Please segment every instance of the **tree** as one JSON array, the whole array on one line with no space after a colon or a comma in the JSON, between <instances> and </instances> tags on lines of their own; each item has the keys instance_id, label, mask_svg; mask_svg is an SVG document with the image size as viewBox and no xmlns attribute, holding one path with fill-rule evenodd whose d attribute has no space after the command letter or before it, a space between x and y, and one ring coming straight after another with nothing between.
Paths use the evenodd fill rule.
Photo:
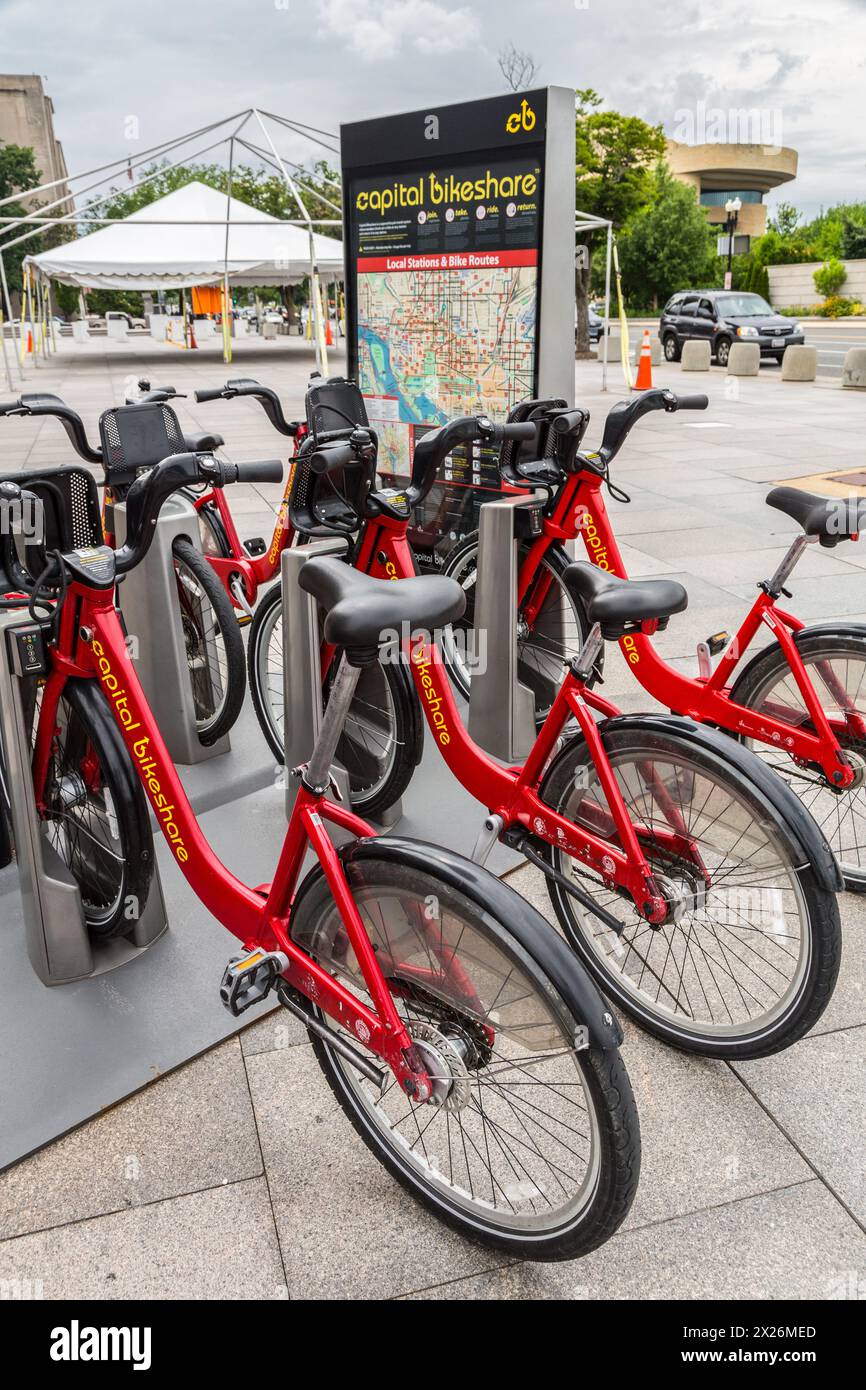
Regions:
<instances>
[{"instance_id":1,"label":"tree","mask_svg":"<svg viewBox=\"0 0 866 1390\"><path fill-rule=\"evenodd\" d=\"M843 219L840 243L841 256L845 259L866 259L866 218L858 221L847 214Z\"/></svg>"},{"instance_id":2,"label":"tree","mask_svg":"<svg viewBox=\"0 0 866 1390\"><path fill-rule=\"evenodd\" d=\"M40 173L36 166L32 149L0 141L0 199L37 187L40 182ZM22 287L21 267L28 250L27 244L23 243L4 254L4 261L10 292L14 290L20 291ZM2 216L19 217L25 215L26 209L18 201L4 205ZM6 223L0 234L5 239L13 240L22 233L23 227L12 228Z\"/></svg>"},{"instance_id":3,"label":"tree","mask_svg":"<svg viewBox=\"0 0 866 1390\"><path fill-rule=\"evenodd\" d=\"M611 220L617 230L623 229L630 217L649 201L653 180L652 169L665 152L666 142L661 126L650 126L639 118L601 110L601 99L593 89L583 89L576 92L576 207L578 211ZM579 254L575 272L575 287L577 303L577 356L589 355L588 305L591 276L591 251L598 234L584 231L581 235L585 254Z\"/></svg>"},{"instance_id":4,"label":"tree","mask_svg":"<svg viewBox=\"0 0 866 1390\"><path fill-rule=\"evenodd\" d=\"M775 217L768 220L768 227L778 232L781 237L790 237L796 232L800 222L800 213L791 203L783 202L777 206Z\"/></svg>"},{"instance_id":5,"label":"tree","mask_svg":"<svg viewBox=\"0 0 866 1390\"><path fill-rule=\"evenodd\" d=\"M511 42L498 54L498 66L508 88L512 91L517 92L529 88L539 71L539 65L531 54L517 49Z\"/></svg>"},{"instance_id":6,"label":"tree","mask_svg":"<svg viewBox=\"0 0 866 1390\"><path fill-rule=\"evenodd\" d=\"M650 202L634 215L619 240L620 263L628 297L643 306L650 304L656 307L676 291L706 282L712 271L714 252L709 225L692 189L676 181L662 163L654 171Z\"/></svg>"},{"instance_id":7,"label":"tree","mask_svg":"<svg viewBox=\"0 0 866 1390\"><path fill-rule=\"evenodd\" d=\"M813 273L813 280L816 290L826 298L830 298L838 293L847 277L847 272L845 267L838 259L832 258Z\"/></svg>"}]
</instances>

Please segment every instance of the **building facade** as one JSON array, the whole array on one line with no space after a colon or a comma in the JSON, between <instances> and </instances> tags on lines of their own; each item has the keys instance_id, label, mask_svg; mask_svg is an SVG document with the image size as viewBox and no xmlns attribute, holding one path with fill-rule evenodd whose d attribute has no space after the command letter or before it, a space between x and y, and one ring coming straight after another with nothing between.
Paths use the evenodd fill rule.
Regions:
<instances>
[{"instance_id":1,"label":"building facade","mask_svg":"<svg viewBox=\"0 0 866 1390\"><path fill-rule=\"evenodd\" d=\"M40 182L45 183L66 179L68 173L61 144L56 138L53 119L54 113L53 103L44 91L42 79L35 75L0 75L0 142L33 148L35 162L40 174ZM68 184L62 182L37 201L52 202L69 192ZM29 206L34 200L22 197L22 203ZM61 211L72 211L71 205Z\"/></svg>"},{"instance_id":2,"label":"building facade","mask_svg":"<svg viewBox=\"0 0 866 1390\"><path fill-rule=\"evenodd\" d=\"M752 239L762 236L767 226L767 209L764 198L771 190L794 179L797 173L798 155L794 149L753 144L710 143L690 145L668 140L667 159L672 174L680 181L694 188L711 224L719 224L720 237L725 237L724 226L728 215L724 204L738 197L742 205L738 215L734 244L735 255L748 253Z\"/></svg>"}]
</instances>

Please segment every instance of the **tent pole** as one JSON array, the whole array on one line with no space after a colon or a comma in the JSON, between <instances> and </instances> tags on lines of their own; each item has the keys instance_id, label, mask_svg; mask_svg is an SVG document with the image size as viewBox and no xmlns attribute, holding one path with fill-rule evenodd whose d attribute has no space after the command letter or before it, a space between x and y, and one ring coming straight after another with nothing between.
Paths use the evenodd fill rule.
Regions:
<instances>
[{"instance_id":1,"label":"tent pole","mask_svg":"<svg viewBox=\"0 0 866 1390\"><path fill-rule=\"evenodd\" d=\"M12 326L12 357L15 361L18 369L19 380L23 381L23 371L15 347L15 338L14 319L2 251L0 249L0 282L6 305L6 309L9 321ZM21 326L19 322L19 337L21 332Z\"/></svg>"},{"instance_id":2,"label":"tent pole","mask_svg":"<svg viewBox=\"0 0 866 1390\"><path fill-rule=\"evenodd\" d=\"M53 309L53 297L52 293L51 282L49 281L47 290L48 298L49 320L51 339L53 350L56 355L57 349L57 341Z\"/></svg>"},{"instance_id":3,"label":"tent pole","mask_svg":"<svg viewBox=\"0 0 866 1390\"><path fill-rule=\"evenodd\" d=\"M607 232L605 278L605 312L603 330L603 347L602 392L607 392L607 379L609 327L610 289L612 248L612 223L608 223Z\"/></svg>"},{"instance_id":4,"label":"tent pole","mask_svg":"<svg viewBox=\"0 0 866 1390\"><path fill-rule=\"evenodd\" d=\"M233 179L234 137L229 140L229 153L224 254L223 299L223 343L224 363L229 364L232 359L231 333L232 329L228 266Z\"/></svg>"},{"instance_id":5,"label":"tent pole","mask_svg":"<svg viewBox=\"0 0 866 1390\"><path fill-rule=\"evenodd\" d=\"M5 331L5 315L2 308L2 304L0 304L0 347L2 347L3 361L7 384L10 391L15 391L9 360Z\"/></svg>"},{"instance_id":6,"label":"tent pole","mask_svg":"<svg viewBox=\"0 0 866 1390\"><path fill-rule=\"evenodd\" d=\"M316 342L316 359L318 369L327 377L328 371L328 364L324 330L321 320L321 309L319 279L316 257L313 225L308 212L295 184L289 175L276 149L258 110L254 108L256 118L274 157L278 162L283 179L291 192L302 216L306 221L308 227L311 275L311 297L315 312Z\"/></svg>"}]
</instances>

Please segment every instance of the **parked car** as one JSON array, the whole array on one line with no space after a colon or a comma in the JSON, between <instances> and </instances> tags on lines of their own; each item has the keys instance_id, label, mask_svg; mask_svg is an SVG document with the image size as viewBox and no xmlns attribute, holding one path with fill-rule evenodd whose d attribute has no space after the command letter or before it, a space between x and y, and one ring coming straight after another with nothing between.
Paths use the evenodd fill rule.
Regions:
<instances>
[{"instance_id":1,"label":"parked car","mask_svg":"<svg viewBox=\"0 0 866 1390\"><path fill-rule=\"evenodd\" d=\"M727 366L731 344L737 340L758 343L762 357L772 357L781 362L786 346L804 344L803 326L776 313L761 296L750 292L718 290L689 290L674 295L663 310L658 329L665 359L672 362L680 359L683 345L687 340L698 339L710 341L712 355L720 366Z\"/></svg>"},{"instance_id":2,"label":"parked car","mask_svg":"<svg viewBox=\"0 0 866 1390\"><path fill-rule=\"evenodd\" d=\"M588 334L590 343L598 343L602 335L603 322L603 318L592 305L588 305ZM575 309L575 334L577 330L577 312ZM610 325L608 325L608 333L610 330Z\"/></svg>"}]
</instances>

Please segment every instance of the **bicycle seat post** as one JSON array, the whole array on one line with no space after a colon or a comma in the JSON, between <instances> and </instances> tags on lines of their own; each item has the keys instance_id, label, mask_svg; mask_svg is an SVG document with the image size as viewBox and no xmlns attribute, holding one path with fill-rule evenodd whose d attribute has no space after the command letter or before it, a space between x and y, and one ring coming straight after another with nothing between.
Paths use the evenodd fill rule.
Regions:
<instances>
[{"instance_id":1,"label":"bicycle seat post","mask_svg":"<svg viewBox=\"0 0 866 1390\"><path fill-rule=\"evenodd\" d=\"M308 791L322 793L330 787L330 770L361 672L361 665L352 663L344 653L328 701L312 755L303 774L304 784Z\"/></svg>"}]
</instances>

